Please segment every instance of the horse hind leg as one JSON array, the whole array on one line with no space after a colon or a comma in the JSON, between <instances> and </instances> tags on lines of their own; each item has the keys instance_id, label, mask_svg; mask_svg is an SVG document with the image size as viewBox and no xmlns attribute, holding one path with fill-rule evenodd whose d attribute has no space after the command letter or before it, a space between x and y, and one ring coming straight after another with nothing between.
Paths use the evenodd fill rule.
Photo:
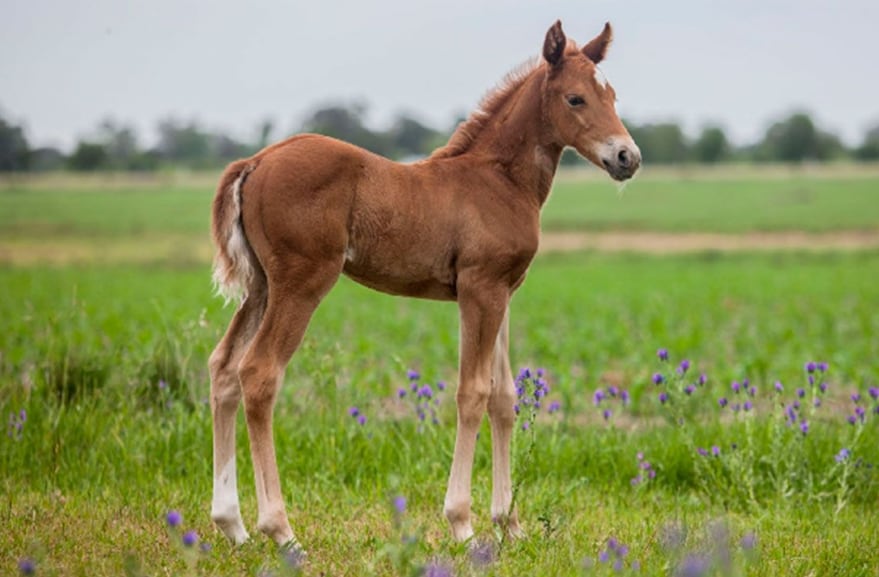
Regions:
<instances>
[{"instance_id":1,"label":"horse hind leg","mask_svg":"<svg viewBox=\"0 0 879 577\"><path fill-rule=\"evenodd\" d=\"M211 518L225 536L234 544L241 544L249 538L241 517L237 487L235 423L241 396L241 389L238 374L238 366L248 346L260 323L265 307L265 293L257 287L236 312L224 336L209 358L211 385L211 406L213 425L213 493L211 509Z\"/></svg>"},{"instance_id":2,"label":"horse hind leg","mask_svg":"<svg viewBox=\"0 0 879 577\"><path fill-rule=\"evenodd\" d=\"M287 258L283 265L283 272L270 280L268 305L260 327L239 366L239 374L242 389L255 478L258 509L258 529L280 545L298 547L288 520L281 489L274 445L272 426L272 412L287 363L300 344L311 316L321 300L341 275L342 261L341 257L330 261L316 262L310 259Z\"/></svg>"}]
</instances>

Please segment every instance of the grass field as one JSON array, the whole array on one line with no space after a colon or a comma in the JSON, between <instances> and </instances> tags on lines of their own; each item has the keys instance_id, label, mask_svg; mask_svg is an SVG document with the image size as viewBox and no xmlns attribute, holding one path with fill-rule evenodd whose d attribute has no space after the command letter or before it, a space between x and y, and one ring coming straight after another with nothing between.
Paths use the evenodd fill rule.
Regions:
<instances>
[{"instance_id":1,"label":"grass field","mask_svg":"<svg viewBox=\"0 0 879 577\"><path fill-rule=\"evenodd\" d=\"M879 388L879 250L845 252L699 253L674 256L586 253L540 255L512 306L513 366L544 369L550 392L539 411L523 408L515 441L517 497L528 536L516 542L498 540L489 523L490 474L489 427L482 428L475 469L474 503L478 548L452 544L440 513L454 438L457 318L454 305L385 297L343 279L319 309L286 377L275 420L279 462L292 525L309 552L305 575L412 575L449 568L456 575L879 575ZM0 414L9 422L0 446L4 498L0 515L0 574L15 574L19 562L34 562L37 575L282 575L297 573L261 535L239 549L228 546L210 524L211 439L206 360L232 313L211 295L206 237L210 183L75 183L59 181L0 190L0 345ZM620 198L606 181L562 179L545 212L546 228L723 232L792 230L813 232L879 229L879 176L771 176L748 174L640 178ZM243 419L239 419L239 482L244 518L252 530L257 513ZM419 420L409 370L432 387L437 424ZM182 545L181 534L191 529L210 550ZM169 530L165 516L173 509L183 514L182 526ZM390 505L395 495L407 498L402 515ZM367 417L362 426L348 414L353 406ZM75 246L76 259L51 258ZM803 367L810 361L829 363L810 372ZM670 350L668 362L656 358L659 348Z\"/></svg>"}]
</instances>

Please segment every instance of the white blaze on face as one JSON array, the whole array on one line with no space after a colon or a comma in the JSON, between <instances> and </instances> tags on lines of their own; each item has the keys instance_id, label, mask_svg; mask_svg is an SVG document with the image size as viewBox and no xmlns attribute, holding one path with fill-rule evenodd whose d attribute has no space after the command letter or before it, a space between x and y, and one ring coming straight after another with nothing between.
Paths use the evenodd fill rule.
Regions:
<instances>
[{"instance_id":1,"label":"white blaze on face","mask_svg":"<svg viewBox=\"0 0 879 577\"><path fill-rule=\"evenodd\" d=\"M594 78L597 84L603 89L607 87L608 82L602 71L595 65L594 72Z\"/></svg>"}]
</instances>

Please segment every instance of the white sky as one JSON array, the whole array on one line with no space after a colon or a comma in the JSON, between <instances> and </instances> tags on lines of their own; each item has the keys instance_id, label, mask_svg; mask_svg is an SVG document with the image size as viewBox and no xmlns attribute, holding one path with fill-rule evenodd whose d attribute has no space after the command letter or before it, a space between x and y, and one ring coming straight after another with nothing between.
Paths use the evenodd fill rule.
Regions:
<instances>
[{"instance_id":1,"label":"white sky","mask_svg":"<svg viewBox=\"0 0 879 577\"><path fill-rule=\"evenodd\" d=\"M604 20L611 20L617 36L603 69L618 92L620 114L639 122L676 119L694 132L706 121L720 122L737 143L758 139L769 122L797 108L812 111L821 126L836 131L851 143L858 142L867 126L879 123L879 0L569 0L514 1L494 0L294 0L0 0L0 106L5 117L25 122L31 143L70 146L76 138L89 135L103 117L132 122L148 145L158 119L171 115L252 140L257 122L270 117L276 124L275 139L290 133L315 106L326 101L366 101L374 126L387 122L396 111L406 110L435 126L448 128L457 114L467 113L509 69L540 52L546 29L559 17L567 34L582 44L600 31Z\"/></svg>"}]
</instances>

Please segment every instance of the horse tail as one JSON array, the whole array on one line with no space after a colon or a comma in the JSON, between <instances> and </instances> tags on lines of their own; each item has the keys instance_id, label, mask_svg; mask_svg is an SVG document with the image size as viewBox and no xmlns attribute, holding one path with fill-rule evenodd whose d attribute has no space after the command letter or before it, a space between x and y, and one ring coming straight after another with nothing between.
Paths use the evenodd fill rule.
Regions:
<instances>
[{"instance_id":1,"label":"horse tail","mask_svg":"<svg viewBox=\"0 0 879 577\"><path fill-rule=\"evenodd\" d=\"M256 271L262 272L262 268L249 243L242 224L241 211L242 189L247 176L257 167L250 158L231 163L223 173L212 206L212 237L217 249L214 261L213 280L217 293L223 296L227 303L231 300L243 301L247 296L252 283L256 281Z\"/></svg>"}]
</instances>

